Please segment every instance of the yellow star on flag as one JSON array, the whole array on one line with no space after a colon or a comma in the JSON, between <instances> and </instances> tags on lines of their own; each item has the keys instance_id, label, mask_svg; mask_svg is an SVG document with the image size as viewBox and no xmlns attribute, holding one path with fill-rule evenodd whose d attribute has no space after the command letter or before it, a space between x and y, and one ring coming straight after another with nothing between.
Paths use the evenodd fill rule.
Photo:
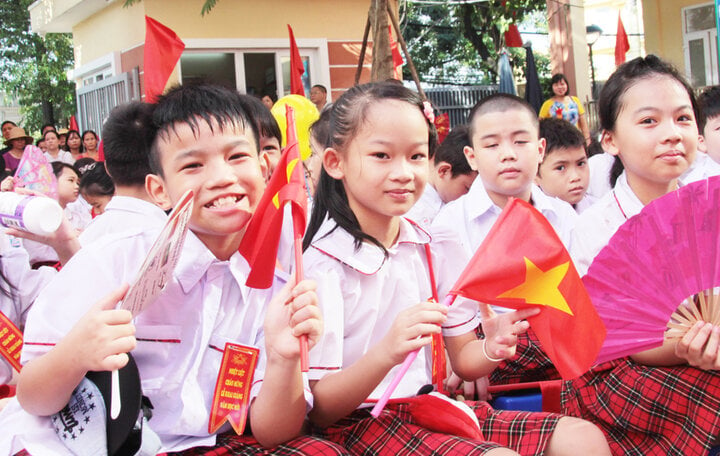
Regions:
<instances>
[{"instance_id":1,"label":"yellow star on flag","mask_svg":"<svg viewBox=\"0 0 720 456\"><path fill-rule=\"evenodd\" d=\"M286 174L287 178L286 183L289 183L294 169L298 162L297 158L290 160L287 166L286 170ZM273 196L272 201L277 210L279 208L279 192Z\"/></svg>"},{"instance_id":2,"label":"yellow star on flag","mask_svg":"<svg viewBox=\"0 0 720 456\"><path fill-rule=\"evenodd\" d=\"M548 306L569 314L574 315L565 298L558 288L567 273L569 266L569 262L566 262L547 271L543 271L537 267L534 263L525 256L526 274L525 281L518 286L499 295L498 298L515 298L522 299L527 303Z\"/></svg>"}]
</instances>

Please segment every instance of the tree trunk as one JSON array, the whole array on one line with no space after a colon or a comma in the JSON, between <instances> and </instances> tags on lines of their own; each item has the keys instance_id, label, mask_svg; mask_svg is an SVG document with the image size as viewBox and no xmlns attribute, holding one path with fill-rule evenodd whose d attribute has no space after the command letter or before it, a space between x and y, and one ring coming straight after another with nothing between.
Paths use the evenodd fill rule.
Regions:
<instances>
[{"instance_id":1,"label":"tree trunk","mask_svg":"<svg viewBox=\"0 0 720 456\"><path fill-rule=\"evenodd\" d=\"M41 103L43 122L43 124L50 124L55 125L54 111L52 103L46 100L42 100Z\"/></svg>"},{"instance_id":2,"label":"tree trunk","mask_svg":"<svg viewBox=\"0 0 720 456\"><path fill-rule=\"evenodd\" d=\"M387 10L388 0L371 0L370 14L373 36L372 64L371 75L371 81L383 81L393 77L393 64L389 38L389 26Z\"/></svg>"}]
</instances>

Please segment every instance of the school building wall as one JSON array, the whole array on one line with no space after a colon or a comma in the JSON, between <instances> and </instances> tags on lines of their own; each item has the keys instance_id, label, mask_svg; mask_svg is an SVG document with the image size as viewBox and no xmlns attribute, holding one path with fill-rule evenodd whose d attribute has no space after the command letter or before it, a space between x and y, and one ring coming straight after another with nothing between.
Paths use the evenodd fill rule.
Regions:
<instances>
[{"instance_id":1,"label":"school building wall","mask_svg":"<svg viewBox=\"0 0 720 456\"><path fill-rule=\"evenodd\" d=\"M645 46L647 54L655 54L669 61L678 68L683 69L685 65L683 46L683 34L681 9L685 7L711 3L706 0L643 0L642 4L643 10L643 18L645 37Z\"/></svg>"}]
</instances>

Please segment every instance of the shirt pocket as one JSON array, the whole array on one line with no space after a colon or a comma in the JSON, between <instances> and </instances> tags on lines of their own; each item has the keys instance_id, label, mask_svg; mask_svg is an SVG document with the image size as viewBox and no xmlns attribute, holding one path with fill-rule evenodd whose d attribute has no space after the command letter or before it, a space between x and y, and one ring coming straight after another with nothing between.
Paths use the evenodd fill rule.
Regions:
<instances>
[{"instance_id":1,"label":"shirt pocket","mask_svg":"<svg viewBox=\"0 0 720 456\"><path fill-rule=\"evenodd\" d=\"M173 373L178 370L173 368L173 364L177 366L182 363L181 327L169 325L145 325L136 327L136 334L137 346L132 353L139 368L143 391L147 391L160 388L164 383L173 382ZM179 377L176 381L182 381Z\"/></svg>"}]
</instances>

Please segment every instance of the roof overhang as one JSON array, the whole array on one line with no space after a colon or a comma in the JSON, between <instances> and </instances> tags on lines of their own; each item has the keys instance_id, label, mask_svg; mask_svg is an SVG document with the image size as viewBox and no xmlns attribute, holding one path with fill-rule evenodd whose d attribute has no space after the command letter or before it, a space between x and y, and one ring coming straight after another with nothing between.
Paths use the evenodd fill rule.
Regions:
<instances>
[{"instance_id":1,"label":"roof overhang","mask_svg":"<svg viewBox=\"0 0 720 456\"><path fill-rule=\"evenodd\" d=\"M105 8L117 0L36 0L29 7L31 22L31 28L33 32L43 35L47 33L71 33L75 25Z\"/></svg>"}]
</instances>

